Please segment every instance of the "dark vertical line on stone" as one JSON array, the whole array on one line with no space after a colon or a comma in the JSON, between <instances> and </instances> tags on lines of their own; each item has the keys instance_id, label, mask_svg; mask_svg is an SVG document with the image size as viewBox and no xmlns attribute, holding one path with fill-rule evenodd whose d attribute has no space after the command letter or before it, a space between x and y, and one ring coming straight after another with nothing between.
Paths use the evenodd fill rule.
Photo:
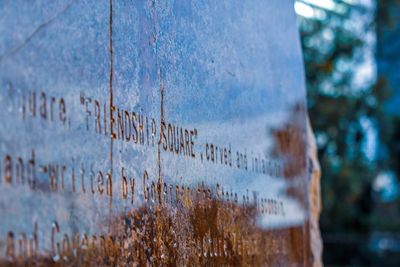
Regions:
<instances>
[{"instance_id":1,"label":"dark vertical line on stone","mask_svg":"<svg viewBox=\"0 0 400 267\"><path fill-rule=\"evenodd\" d=\"M163 84L161 79L161 69L157 70L160 72L159 76L160 84L160 133L158 145L158 195L159 197L158 202L159 200L159 205L161 205L161 190L162 186L161 167L161 148L162 128L162 124L165 123L164 118L164 110L163 106L164 98L164 89Z\"/></svg>"},{"instance_id":2,"label":"dark vertical line on stone","mask_svg":"<svg viewBox=\"0 0 400 267\"><path fill-rule=\"evenodd\" d=\"M158 194L158 206L156 212L156 226L157 224L156 233L156 247L154 251L155 261L156 265L160 265L159 261L161 253L161 249L163 236L163 229L161 221L162 199L162 187L161 164L161 140L162 136L161 132L164 119L164 110L163 106L164 96L164 87L162 81L161 69L159 64L158 51L158 39L157 16L155 4L154 0L152 2L152 7L153 31L153 38L155 47L156 59L156 68L160 85L160 132L158 144L158 156L157 160L158 168L157 190Z\"/></svg>"},{"instance_id":3,"label":"dark vertical line on stone","mask_svg":"<svg viewBox=\"0 0 400 267\"><path fill-rule=\"evenodd\" d=\"M163 106L164 96L164 88L162 80L161 69L159 65L158 50L157 41L158 43L157 20L155 5L155 1L152 1L152 7L151 5L152 10L153 30L153 39L155 47L156 61L156 66L158 77L160 84L160 126L159 124L160 129L159 132L160 132L159 136L157 156L158 174L157 188L158 196L158 202L159 208L161 208L162 200L162 186L161 163L161 153L162 125L164 122L164 110Z\"/></svg>"},{"instance_id":4,"label":"dark vertical line on stone","mask_svg":"<svg viewBox=\"0 0 400 267\"><path fill-rule=\"evenodd\" d=\"M112 205L112 193L113 181L112 183L113 175L113 138L114 138L112 134L113 120L113 113L112 113L114 109L113 102L113 37L113 8L112 4L113 2L114 1L110 0L109 5L110 5L109 10L109 40L110 62L110 69L109 92L109 99L110 111L109 109L110 117L110 152L109 156L110 164L110 186L111 188L109 198L110 199L109 204L109 209L111 213ZM112 224L111 223L111 215L109 218L109 228Z\"/></svg>"},{"instance_id":5,"label":"dark vertical line on stone","mask_svg":"<svg viewBox=\"0 0 400 267\"><path fill-rule=\"evenodd\" d=\"M112 5L113 1L111 0L110 1L110 8L109 13L110 11L109 20L109 40L110 62L110 70L109 91L110 119L110 156L109 154L110 160L110 166L111 170L110 171L112 176L113 170L113 143L112 130L113 122L112 124L113 116L112 118L113 104L113 37L113 9Z\"/></svg>"}]
</instances>

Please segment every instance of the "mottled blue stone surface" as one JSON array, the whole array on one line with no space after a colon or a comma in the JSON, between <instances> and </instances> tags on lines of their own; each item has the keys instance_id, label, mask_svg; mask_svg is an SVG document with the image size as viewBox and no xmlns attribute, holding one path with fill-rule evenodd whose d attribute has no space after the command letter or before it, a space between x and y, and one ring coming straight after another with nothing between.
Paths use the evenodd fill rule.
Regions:
<instances>
[{"instance_id":1,"label":"mottled blue stone surface","mask_svg":"<svg viewBox=\"0 0 400 267\"><path fill-rule=\"evenodd\" d=\"M55 261L71 260L73 256L65 254L66 246L64 232L71 241L74 234L99 236L113 233L116 240L125 232L114 225L118 219L134 212L145 224L152 220L157 226L163 216L167 216L177 231L174 242L180 246L174 264L188 265L190 251L198 247L195 264L205 264L208 258L218 258L217 263L230 262L229 253L222 257L198 246L217 235L211 229L200 233L190 218L194 203L201 197L243 207L256 207L257 212L234 233L225 233L227 239L236 235L245 240L247 227L257 231L256 237L265 243L248 240L247 247L257 252L252 261L243 261L239 264L266 265L303 265L307 257L308 183L307 162L305 92L301 52L292 1L273 0L265 1L171 1L28 1L17 0L0 2L0 259L13 262L30 257L18 254L18 240L37 240L36 257L51 257ZM161 252L172 243L156 230L152 241L156 248L143 241L140 262L159 265L162 258L171 263L172 253ZM177 199L176 195L191 189L197 200ZM234 213L233 208L219 210L218 221L225 223L230 217L221 211ZM137 225L136 236L148 239L150 234ZM203 226L212 222L207 216L195 219ZM219 233L230 227L222 225L215 228ZM125 224L131 231L135 227ZM237 257L245 257L236 251Z\"/></svg>"}]
</instances>

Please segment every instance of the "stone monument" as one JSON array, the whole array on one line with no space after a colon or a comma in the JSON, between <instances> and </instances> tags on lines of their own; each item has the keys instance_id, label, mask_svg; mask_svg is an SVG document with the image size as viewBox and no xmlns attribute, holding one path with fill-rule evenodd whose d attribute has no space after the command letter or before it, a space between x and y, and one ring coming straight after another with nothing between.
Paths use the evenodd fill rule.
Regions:
<instances>
[{"instance_id":1,"label":"stone monument","mask_svg":"<svg viewBox=\"0 0 400 267\"><path fill-rule=\"evenodd\" d=\"M67 266L200 266L309 266L312 261L310 235L310 164L308 158L306 102L302 58L292 1L272 0L268 1L232 0L211 1L183 0L146 1L94 0L27 1L15 0L0 4L0 265Z\"/></svg>"}]
</instances>

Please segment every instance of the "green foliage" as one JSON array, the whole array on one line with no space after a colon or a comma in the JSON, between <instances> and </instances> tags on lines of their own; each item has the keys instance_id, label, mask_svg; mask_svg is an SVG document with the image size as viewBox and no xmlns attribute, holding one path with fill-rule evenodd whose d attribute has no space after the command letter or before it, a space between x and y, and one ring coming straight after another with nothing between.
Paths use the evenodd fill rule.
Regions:
<instances>
[{"instance_id":1,"label":"green foliage","mask_svg":"<svg viewBox=\"0 0 400 267\"><path fill-rule=\"evenodd\" d=\"M371 163L366 159L362 148L366 133L362 128L360 121L363 117L374 118L374 105L376 98L369 89L359 92L351 86L354 74L354 67L359 61L356 51L363 45L363 40L349 27L344 26L349 18L341 17L336 14L326 12L326 20L300 20L301 32L305 63L308 95L309 112L313 127L317 137L320 159L323 172L322 193L324 200L324 211L321 221L323 229L327 231L345 230L350 225L362 224L354 220L354 215L362 212L356 208L358 202L362 201L374 175L371 171ZM360 231L360 227L355 227L354 231ZM370 101L364 100L370 97Z\"/></svg>"},{"instance_id":2,"label":"green foliage","mask_svg":"<svg viewBox=\"0 0 400 267\"><path fill-rule=\"evenodd\" d=\"M309 115L316 136L322 173L321 188L323 207L320 223L325 245L324 258L326 264L374 264L376 259L383 260L369 250L368 245L371 235L375 232L400 232L400 218L395 218L390 222L377 211L377 202L373 192L373 181L381 170L394 169L399 177L400 165L397 161L400 157L400 118L387 114L384 104L391 96L388 84L384 77L379 77L375 84L356 87L354 81L358 65L363 59L362 52L366 45L364 37L366 31L373 31L383 23L388 23L389 4L400 4L399 0L390 0L378 6L377 16L360 29L355 26L354 19L363 17L367 12L362 5L347 6L347 11L344 15L324 10L324 19L300 18L300 29L306 73ZM365 143L368 138L368 133L363 125L364 120L371 122L377 133L378 151L373 158L366 156ZM393 214L399 214L399 202L394 204ZM344 236L355 236L355 239L337 238ZM345 1L334 1L341 4Z\"/></svg>"}]
</instances>

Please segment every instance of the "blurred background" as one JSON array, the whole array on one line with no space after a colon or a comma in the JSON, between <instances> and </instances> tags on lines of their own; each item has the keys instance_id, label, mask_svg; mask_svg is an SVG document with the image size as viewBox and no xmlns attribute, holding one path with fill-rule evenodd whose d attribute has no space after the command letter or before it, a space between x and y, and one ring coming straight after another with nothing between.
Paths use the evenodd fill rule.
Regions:
<instances>
[{"instance_id":1,"label":"blurred background","mask_svg":"<svg viewBox=\"0 0 400 267\"><path fill-rule=\"evenodd\" d=\"M320 222L324 245L323 259L326 266L344 265L373 266L400 266L400 85L400 0L296 0L295 5L303 49L307 83L309 115L315 132L322 171L321 186L323 206Z\"/></svg>"}]
</instances>

